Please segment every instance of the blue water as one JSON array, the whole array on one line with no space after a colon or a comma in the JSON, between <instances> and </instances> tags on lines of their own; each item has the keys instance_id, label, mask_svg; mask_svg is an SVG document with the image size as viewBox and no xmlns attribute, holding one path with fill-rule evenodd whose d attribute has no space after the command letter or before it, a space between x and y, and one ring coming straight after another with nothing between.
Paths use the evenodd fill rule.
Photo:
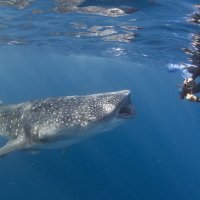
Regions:
<instances>
[{"instance_id":1,"label":"blue water","mask_svg":"<svg viewBox=\"0 0 200 200\"><path fill-rule=\"evenodd\" d=\"M199 104L192 103L179 99L177 84L183 81L180 74L169 74L166 66L171 63L188 63L188 56L180 49L191 46L191 33L199 33L199 26L186 21L187 17L195 10L193 5L199 2L194 0L162 0L154 2L145 1L111 0L113 1L96 0L84 2L84 6L93 5L101 5L105 7L133 6L138 9L135 13L115 18L90 14L54 12L55 3L51 1L38 1L32 2L29 7L22 9L14 7L0 7L0 98L5 103L16 103L49 96L78 95L128 89L132 90L132 100L137 113L134 119L128 120L122 125L108 132L69 147L65 152L61 150L46 150L34 155L28 152L16 152L5 157L0 160L0 200L7 200L14 199L27 200L45 199L52 200L120 200L124 199L147 200L200 200L200 117ZM92 36L81 32L89 32L88 29L94 26L111 26L118 33L125 33L122 25L143 27L138 30L128 30L129 34L135 32L135 38L127 42L113 41L107 41L101 36ZM32 14L33 9L40 9L42 13Z\"/></svg>"}]
</instances>

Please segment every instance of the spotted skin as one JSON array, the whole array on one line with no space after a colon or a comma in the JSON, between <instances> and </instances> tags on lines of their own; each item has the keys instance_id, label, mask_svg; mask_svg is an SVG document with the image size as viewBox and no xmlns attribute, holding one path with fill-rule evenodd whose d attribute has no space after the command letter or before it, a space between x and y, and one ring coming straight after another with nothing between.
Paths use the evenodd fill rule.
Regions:
<instances>
[{"instance_id":1,"label":"spotted skin","mask_svg":"<svg viewBox=\"0 0 200 200\"><path fill-rule=\"evenodd\" d=\"M46 143L50 144L54 143L58 144L58 147L67 146L94 134L101 132L109 127L109 123L115 121L120 121L125 118L133 117L134 111L130 99L130 91L126 90L116 92L96 94L83 96L70 96L55 98L50 98L13 105L0 105L0 135L8 137L8 141L6 145L0 148L0 156L3 156L13 151L20 149L25 149L39 146L39 148L43 147Z\"/></svg>"}]
</instances>

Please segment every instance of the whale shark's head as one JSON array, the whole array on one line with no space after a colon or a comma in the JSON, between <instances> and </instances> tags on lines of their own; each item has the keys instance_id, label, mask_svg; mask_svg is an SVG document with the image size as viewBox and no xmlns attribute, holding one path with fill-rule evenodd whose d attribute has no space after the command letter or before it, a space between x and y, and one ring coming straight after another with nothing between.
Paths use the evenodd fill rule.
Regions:
<instances>
[{"instance_id":1,"label":"whale shark's head","mask_svg":"<svg viewBox=\"0 0 200 200\"><path fill-rule=\"evenodd\" d=\"M79 130L77 133L79 136L79 131L81 132L84 130L88 130L85 132L89 134L80 134L83 135L81 136L96 133L104 132L109 130L120 124L124 119L132 118L135 114L135 111L131 102L131 92L128 90L123 90L125 91L120 91L107 93L93 94L94 95L83 96L83 98L82 99L80 95L81 100L80 104L79 104L77 109L73 109L75 110L73 111L77 113L79 117L76 117L76 122L79 121L75 126L80 128L77 129Z\"/></svg>"},{"instance_id":2,"label":"whale shark's head","mask_svg":"<svg viewBox=\"0 0 200 200\"><path fill-rule=\"evenodd\" d=\"M105 119L110 117L120 119L125 119L133 117L135 113L135 111L131 102L131 93L129 90L126 90L117 92L109 93L108 93L104 96L102 104L102 115L103 115Z\"/></svg>"},{"instance_id":3,"label":"whale shark's head","mask_svg":"<svg viewBox=\"0 0 200 200\"><path fill-rule=\"evenodd\" d=\"M121 119L125 119L133 117L135 114L135 110L132 104L131 99L131 92L126 90L127 91L123 91L116 94L117 96L115 97L119 99L119 103L117 105L116 103L115 113L116 117Z\"/></svg>"},{"instance_id":4,"label":"whale shark's head","mask_svg":"<svg viewBox=\"0 0 200 200\"><path fill-rule=\"evenodd\" d=\"M135 112L135 111L131 102L131 93L129 90L127 90L115 92L96 94L94 95L90 95L86 97L87 101L87 109L85 109L85 113L84 116L88 119L85 119L89 122L99 122L110 121L115 119L120 120L130 118L134 116Z\"/></svg>"}]
</instances>

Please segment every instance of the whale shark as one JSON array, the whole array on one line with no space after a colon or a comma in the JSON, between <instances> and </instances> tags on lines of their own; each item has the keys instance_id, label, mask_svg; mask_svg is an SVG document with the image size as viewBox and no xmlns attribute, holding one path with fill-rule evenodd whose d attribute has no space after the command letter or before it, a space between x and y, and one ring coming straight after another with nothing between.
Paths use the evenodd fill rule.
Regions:
<instances>
[{"instance_id":1,"label":"whale shark","mask_svg":"<svg viewBox=\"0 0 200 200\"><path fill-rule=\"evenodd\" d=\"M17 150L51 148L64 148L68 146L97 134L104 132L117 125L124 120L133 117L135 113L135 111L131 101L131 92L127 90L122 91L94 94L82 96L71 96L55 97L30 101L17 104L9 105L0 104L0 136L5 137L7 141L0 149L0 155L1 157Z\"/></svg>"}]
</instances>

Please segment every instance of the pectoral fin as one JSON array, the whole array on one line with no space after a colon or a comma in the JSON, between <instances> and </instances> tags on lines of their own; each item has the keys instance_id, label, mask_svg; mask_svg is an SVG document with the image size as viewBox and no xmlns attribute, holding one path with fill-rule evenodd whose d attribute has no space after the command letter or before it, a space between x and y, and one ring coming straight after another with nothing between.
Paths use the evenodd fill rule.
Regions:
<instances>
[{"instance_id":1,"label":"pectoral fin","mask_svg":"<svg viewBox=\"0 0 200 200\"><path fill-rule=\"evenodd\" d=\"M2 157L13 151L14 151L25 148L26 146L25 138L20 136L21 137L15 138L17 139L10 140L2 147L0 149L0 157Z\"/></svg>"}]
</instances>

